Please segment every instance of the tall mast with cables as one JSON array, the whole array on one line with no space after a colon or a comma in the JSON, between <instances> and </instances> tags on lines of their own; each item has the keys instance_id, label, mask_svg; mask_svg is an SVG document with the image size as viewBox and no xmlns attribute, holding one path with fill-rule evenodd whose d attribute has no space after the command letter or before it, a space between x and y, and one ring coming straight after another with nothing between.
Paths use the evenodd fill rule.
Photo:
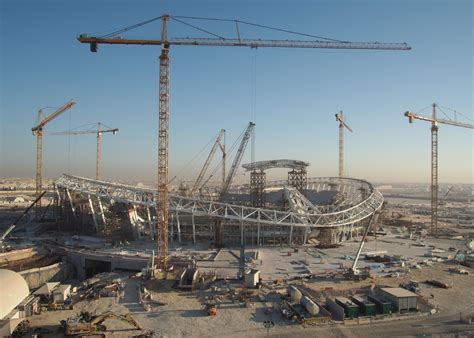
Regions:
<instances>
[{"instance_id":1,"label":"tall mast with cables","mask_svg":"<svg viewBox=\"0 0 474 338\"><path fill-rule=\"evenodd\" d=\"M216 151L219 146L222 151L224 155L225 153L225 149L223 145L222 139L225 134L225 130L221 129L219 134L215 141L207 158L192 188L191 187L190 195L193 196L200 187L205 174L208 169L211 162ZM225 167L224 161L223 164L223 175L225 175L225 171L224 173Z\"/></svg>"},{"instance_id":2,"label":"tall mast with cables","mask_svg":"<svg viewBox=\"0 0 474 338\"><path fill-rule=\"evenodd\" d=\"M169 139L170 91L170 74L169 76L170 67L168 33L168 24L169 18L166 14L162 19L161 46L159 84L159 110L158 141L158 188L156 198L157 228L157 251L158 261L161 268L166 269L168 264L168 209L169 205L168 194L168 149Z\"/></svg>"},{"instance_id":3,"label":"tall mast with cables","mask_svg":"<svg viewBox=\"0 0 474 338\"><path fill-rule=\"evenodd\" d=\"M42 109L39 110L38 115L38 124L31 129L37 140L36 168L36 197L39 198L36 204L36 213L38 217L39 211L41 207L41 199L40 195L42 192L42 180L43 158L43 130L46 124L47 124L60 115L64 112L71 108L75 105L75 102L71 100L59 108L54 112L45 118L43 120Z\"/></svg>"},{"instance_id":4,"label":"tall mast with cables","mask_svg":"<svg viewBox=\"0 0 474 338\"><path fill-rule=\"evenodd\" d=\"M100 181L100 172L102 153L101 147L102 139L102 133L111 133L114 135L120 130L117 128L113 128L107 127L107 129L102 129L102 126L106 126L99 122L96 124L96 129L77 130L78 129L61 132L55 132L50 135L75 135L92 134L96 134L97 141L96 164L96 172L95 179Z\"/></svg>"},{"instance_id":5,"label":"tall mast with cables","mask_svg":"<svg viewBox=\"0 0 474 338\"><path fill-rule=\"evenodd\" d=\"M339 176L341 179L344 175L344 128L348 128L346 129L352 132L352 129L346 124L345 119L345 118L342 111L340 111L340 113L335 114L336 120L339 124Z\"/></svg>"},{"instance_id":6,"label":"tall mast with cables","mask_svg":"<svg viewBox=\"0 0 474 338\"><path fill-rule=\"evenodd\" d=\"M437 116L437 108L439 108L437 104L433 102L432 107L432 118L427 117L407 111L404 115L409 118L409 123L413 123L414 118L415 119L431 122L431 183L430 187L431 195L431 214L430 231L433 236L438 236L438 189L439 191L438 182L438 123L440 123L465 128L474 129L474 125L472 124L458 122L453 120L439 119Z\"/></svg>"},{"instance_id":7,"label":"tall mast with cables","mask_svg":"<svg viewBox=\"0 0 474 338\"><path fill-rule=\"evenodd\" d=\"M160 64L159 97L158 155L158 191L156 197L157 220L158 260L162 268L166 268L167 264L168 244L168 153L169 131L169 117L170 113L169 106L169 62L169 49L171 45L194 46L217 46L261 48L265 47L288 48L310 48L343 49L382 50L408 50L412 49L405 43L351 42L330 39L251 23L237 20L189 17L164 15L124 28L101 37L92 37L86 34L82 34L78 37L79 42L89 44L91 52L97 52L99 44L138 45L148 45L161 46ZM312 40L278 40L242 39L239 30L239 24L244 24L312 38ZM237 38L226 38L186 22L181 19L231 22L237 26ZM150 39L125 39L117 35L155 21L161 20L162 24L161 40ZM169 20L181 23L212 36L212 38L168 38L168 24Z\"/></svg>"}]
</instances>

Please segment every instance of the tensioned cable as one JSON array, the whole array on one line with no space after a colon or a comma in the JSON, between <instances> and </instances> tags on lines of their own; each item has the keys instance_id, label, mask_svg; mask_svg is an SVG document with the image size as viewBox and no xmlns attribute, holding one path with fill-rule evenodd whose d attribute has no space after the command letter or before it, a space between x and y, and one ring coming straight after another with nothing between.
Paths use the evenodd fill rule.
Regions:
<instances>
[{"instance_id":1,"label":"tensioned cable","mask_svg":"<svg viewBox=\"0 0 474 338\"><path fill-rule=\"evenodd\" d=\"M474 122L471 118L460 112L451 108L443 106L437 106L451 111L462 116L470 121Z\"/></svg>"},{"instance_id":2,"label":"tensioned cable","mask_svg":"<svg viewBox=\"0 0 474 338\"><path fill-rule=\"evenodd\" d=\"M431 105L429 105L421 109L414 113L418 114L422 112L431 107L433 106Z\"/></svg>"},{"instance_id":3,"label":"tensioned cable","mask_svg":"<svg viewBox=\"0 0 474 338\"><path fill-rule=\"evenodd\" d=\"M206 30L196 26L190 24L183 21L177 19L173 17L169 17L173 20L182 24L186 25L195 29L211 35L219 38L223 40L227 39L223 37Z\"/></svg>"},{"instance_id":4,"label":"tensioned cable","mask_svg":"<svg viewBox=\"0 0 474 338\"><path fill-rule=\"evenodd\" d=\"M149 23L159 20L163 18L163 16L159 16L133 25L125 27L121 29L117 30L105 35L104 35L99 38L107 38L118 34L123 33L130 30L140 27Z\"/></svg>"},{"instance_id":5,"label":"tensioned cable","mask_svg":"<svg viewBox=\"0 0 474 338\"><path fill-rule=\"evenodd\" d=\"M195 156L182 167L174 177L177 178L182 174L185 169L189 169L188 168L192 162L194 162L209 146L217 137L218 133L211 138L211 139Z\"/></svg>"},{"instance_id":6,"label":"tensioned cable","mask_svg":"<svg viewBox=\"0 0 474 338\"><path fill-rule=\"evenodd\" d=\"M304 33L294 31L250 22L234 19L229 19L209 18L205 17L183 16L168 16L173 20L219 38L224 40L225 38L216 34L194 25L185 22L178 19L187 19L196 20L211 21L230 22L237 23L271 30L302 36L342 43L348 43L348 41L339 40L331 38ZM100 38L108 38L116 35L122 33L132 30L163 18L163 15L136 24L119 29L107 34L100 36Z\"/></svg>"},{"instance_id":7,"label":"tensioned cable","mask_svg":"<svg viewBox=\"0 0 474 338\"><path fill-rule=\"evenodd\" d=\"M262 28L283 32L291 34L309 37L331 41L343 43L348 43L348 41L344 41L315 35L288 30L269 26L239 20L235 19L225 19L213 18L203 17L183 16L172 16L178 18L198 20L214 21L231 22L239 23L257 27Z\"/></svg>"},{"instance_id":8,"label":"tensioned cable","mask_svg":"<svg viewBox=\"0 0 474 338\"><path fill-rule=\"evenodd\" d=\"M438 110L441 111L448 120L452 121L451 117L447 115L447 114L442 108L438 106Z\"/></svg>"},{"instance_id":9,"label":"tensioned cable","mask_svg":"<svg viewBox=\"0 0 474 338\"><path fill-rule=\"evenodd\" d=\"M232 155L236 148L237 148L237 144L239 144L245 132L245 129L234 142L230 149L226 154L226 157ZM219 169L221 168L222 162L222 157L221 159L213 169L210 174L210 176L214 176ZM208 177L209 179L209 176Z\"/></svg>"}]
</instances>

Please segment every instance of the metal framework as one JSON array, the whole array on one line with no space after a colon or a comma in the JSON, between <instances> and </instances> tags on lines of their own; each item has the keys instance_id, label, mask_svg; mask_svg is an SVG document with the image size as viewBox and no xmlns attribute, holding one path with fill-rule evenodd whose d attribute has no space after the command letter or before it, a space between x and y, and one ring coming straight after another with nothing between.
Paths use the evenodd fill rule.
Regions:
<instances>
[{"instance_id":1,"label":"metal framework","mask_svg":"<svg viewBox=\"0 0 474 338\"><path fill-rule=\"evenodd\" d=\"M413 123L414 118L424 121L431 122L431 214L430 231L433 236L437 236L438 232L438 192L439 188L438 181L438 123L440 123L465 128L474 129L474 125L451 120L437 118L437 103L432 103L432 117L427 117L407 111L404 115L409 118L409 123Z\"/></svg>"},{"instance_id":2,"label":"metal framework","mask_svg":"<svg viewBox=\"0 0 474 338\"><path fill-rule=\"evenodd\" d=\"M430 230L433 235L437 235L438 231L438 226L437 222L438 218L438 177L438 129L437 122L433 121L431 128L431 225ZM433 104L432 107L433 120L435 120L436 120L436 104Z\"/></svg>"},{"instance_id":3,"label":"metal framework","mask_svg":"<svg viewBox=\"0 0 474 338\"><path fill-rule=\"evenodd\" d=\"M43 127L64 112L69 109L73 107L76 103L71 100L59 108L54 112L45 118L43 120L42 109L38 110L38 124L31 129L37 140L36 168L36 197L38 198L42 192L42 179L43 157ZM38 217L41 206L41 199L40 197L36 205L36 212Z\"/></svg>"},{"instance_id":4,"label":"metal framework","mask_svg":"<svg viewBox=\"0 0 474 338\"><path fill-rule=\"evenodd\" d=\"M91 45L91 51L97 51L97 44L145 45L151 45L160 46L164 43L169 43L170 45L193 46L216 46L239 47L261 48L262 47L287 48L311 48L334 49L348 49L371 50L411 50L411 47L406 43L391 43L369 42L355 42L333 41L313 41L291 40L272 40L250 39L233 39L211 38L177 38L157 40L143 39L127 39L118 37L110 38L105 38L91 37L86 34L81 34L78 39L82 43L87 43ZM166 14L163 18L169 18Z\"/></svg>"},{"instance_id":5,"label":"metal framework","mask_svg":"<svg viewBox=\"0 0 474 338\"><path fill-rule=\"evenodd\" d=\"M169 129L169 112L170 114L169 103L170 89L169 85L170 79L169 72L170 68L169 59L169 51L168 46L163 45L160 57L160 70L159 93L159 112L158 155L158 186L156 206L157 220L157 240L158 244L157 255L158 262L162 268L167 268L168 246L168 220L169 216L168 211L169 206L168 191L168 149L169 139L168 135ZM166 20L163 23L163 31L166 35Z\"/></svg>"},{"instance_id":6,"label":"metal framework","mask_svg":"<svg viewBox=\"0 0 474 338\"><path fill-rule=\"evenodd\" d=\"M343 178L344 174L344 128L347 128L352 133L352 129L345 123L345 118L342 111L339 112L341 113L335 114L336 120L339 124L339 177Z\"/></svg>"},{"instance_id":7,"label":"metal framework","mask_svg":"<svg viewBox=\"0 0 474 338\"><path fill-rule=\"evenodd\" d=\"M250 175L250 192L251 202L252 206L257 207L265 207L265 193L266 177L266 173L262 170L253 170Z\"/></svg>"},{"instance_id":8,"label":"metal framework","mask_svg":"<svg viewBox=\"0 0 474 338\"><path fill-rule=\"evenodd\" d=\"M275 168L288 168L298 170L304 169L310 165L310 163L304 161L288 159L279 159L275 160L271 160L261 161L244 164L241 166L248 171L260 169L258 170L265 170Z\"/></svg>"},{"instance_id":9,"label":"metal framework","mask_svg":"<svg viewBox=\"0 0 474 338\"><path fill-rule=\"evenodd\" d=\"M302 168L300 169L293 169L292 171L288 172L288 185L294 187L304 195L307 183L307 173L306 168Z\"/></svg>"},{"instance_id":10,"label":"metal framework","mask_svg":"<svg viewBox=\"0 0 474 338\"><path fill-rule=\"evenodd\" d=\"M113 34L111 38L104 38L90 37L86 34L81 34L78 39L82 43L88 43L92 52L97 52L98 44L141 45L150 45L161 46L162 52L160 58L159 136L158 149L158 181L157 204L157 232L158 248L157 253L159 262L165 269L168 250L167 236L168 222L168 156L169 110L169 46L174 45L201 46L229 46L259 48L257 47L310 48L353 49L376 50L408 50L412 49L405 43L379 43L336 41L307 41L273 40L241 39L239 34L239 39L211 38L168 38L168 22L172 17L168 15L163 15L158 18L146 21L146 23L162 19L161 40L137 39L124 39ZM226 181L223 185L223 192L229 187L231 182ZM133 29L143 24L131 26L122 31Z\"/></svg>"},{"instance_id":11,"label":"metal framework","mask_svg":"<svg viewBox=\"0 0 474 338\"><path fill-rule=\"evenodd\" d=\"M207 158L192 188L191 187L190 195L194 195L198 190L201 186L201 184L205 174L207 171L215 153L218 147L220 148L223 154L222 169L222 173L223 187L225 184L225 144L223 141L225 134L225 130L221 129L219 134L215 141Z\"/></svg>"},{"instance_id":12,"label":"metal framework","mask_svg":"<svg viewBox=\"0 0 474 338\"><path fill-rule=\"evenodd\" d=\"M95 179L100 181L100 168L102 156L102 149L101 145L102 141L102 133L112 133L114 136L119 130L118 128L114 128L102 129L103 124L99 122L96 124L97 128L95 129L81 130L75 130L60 132L53 133L50 135L77 135L92 134L96 134L97 141L96 162L96 174Z\"/></svg>"},{"instance_id":13,"label":"metal framework","mask_svg":"<svg viewBox=\"0 0 474 338\"><path fill-rule=\"evenodd\" d=\"M345 184L353 187L354 192L360 184L366 185L369 192L368 197L353 205L347 205L343 208L334 208L334 210L325 210L311 207L306 213L296 212L294 210L286 211L258 208L176 195L177 194L168 194L170 211L197 216L205 216L242 222L252 225L262 224L288 226L316 228L332 228L340 226L349 225L367 218L376 210L381 208L383 201L383 197L380 192L367 182L362 180L344 179ZM65 189L69 196L71 191L84 196L94 196L106 200L147 207L156 207L156 190L141 188L119 184L93 180L64 174L54 182L59 189ZM312 186L325 191L333 181L339 182L339 178L316 178L308 181L312 182L308 186ZM270 182L269 186L281 186L281 181Z\"/></svg>"}]
</instances>

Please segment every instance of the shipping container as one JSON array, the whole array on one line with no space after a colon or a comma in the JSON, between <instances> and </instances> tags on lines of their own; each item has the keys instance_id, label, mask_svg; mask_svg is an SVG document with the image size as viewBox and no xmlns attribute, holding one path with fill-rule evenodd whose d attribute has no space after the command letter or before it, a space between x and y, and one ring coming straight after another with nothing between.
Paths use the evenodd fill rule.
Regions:
<instances>
[{"instance_id":1,"label":"shipping container","mask_svg":"<svg viewBox=\"0 0 474 338\"><path fill-rule=\"evenodd\" d=\"M364 298L361 296L353 296L352 298L353 302L359 306L360 312L363 316L374 316L376 313L376 305L368 300Z\"/></svg>"},{"instance_id":2,"label":"shipping container","mask_svg":"<svg viewBox=\"0 0 474 338\"><path fill-rule=\"evenodd\" d=\"M376 305L376 309L379 314L390 314L392 311L392 303L388 301L383 300L380 296L374 294L368 296L368 300L372 302Z\"/></svg>"},{"instance_id":3,"label":"shipping container","mask_svg":"<svg viewBox=\"0 0 474 338\"><path fill-rule=\"evenodd\" d=\"M344 308L345 316L348 318L353 318L358 317L359 311L359 307L355 303L348 299L344 297L337 297L335 300L337 304L338 304Z\"/></svg>"}]
</instances>

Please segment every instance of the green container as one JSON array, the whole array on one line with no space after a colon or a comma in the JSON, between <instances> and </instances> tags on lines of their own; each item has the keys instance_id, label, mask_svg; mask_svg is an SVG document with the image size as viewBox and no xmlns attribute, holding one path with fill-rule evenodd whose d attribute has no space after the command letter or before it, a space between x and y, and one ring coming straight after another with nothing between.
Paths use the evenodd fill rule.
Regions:
<instances>
[{"instance_id":1,"label":"green container","mask_svg":"<svg viewBox=\"0 0 474 338\"><path fill-rule=\"evenodd\" d=\"M363 316L374 316L376 313L376 305L368 300L358 296L355 296L351 299L359 306L360 312Z\"/></svg>"},{"instance_id":2,"label":"green container","mask_svg":"<svg viewBox=\"0 0 474 338\"><path fill-rule=\"evenodd\" d=\"M368 298L369 301L373 302L376 306L377 312L380 314L390 314L392 310L392 305L390 302L386 301L381 298L374 295L369 295Z\"/></svg>"},{"instance_id":3,"label":"green container","mask_svg":"<svg viewBox=\"0 0 474 338\"><path fill-rule=\"evenodd\" d=\"M337 304L343 307L344 308L345 316L348 318L353 318L358 317L359 311L359 307L354 303L348 299L344 297L337 297L335 300Z\"/></svg>"}]
</instances>

